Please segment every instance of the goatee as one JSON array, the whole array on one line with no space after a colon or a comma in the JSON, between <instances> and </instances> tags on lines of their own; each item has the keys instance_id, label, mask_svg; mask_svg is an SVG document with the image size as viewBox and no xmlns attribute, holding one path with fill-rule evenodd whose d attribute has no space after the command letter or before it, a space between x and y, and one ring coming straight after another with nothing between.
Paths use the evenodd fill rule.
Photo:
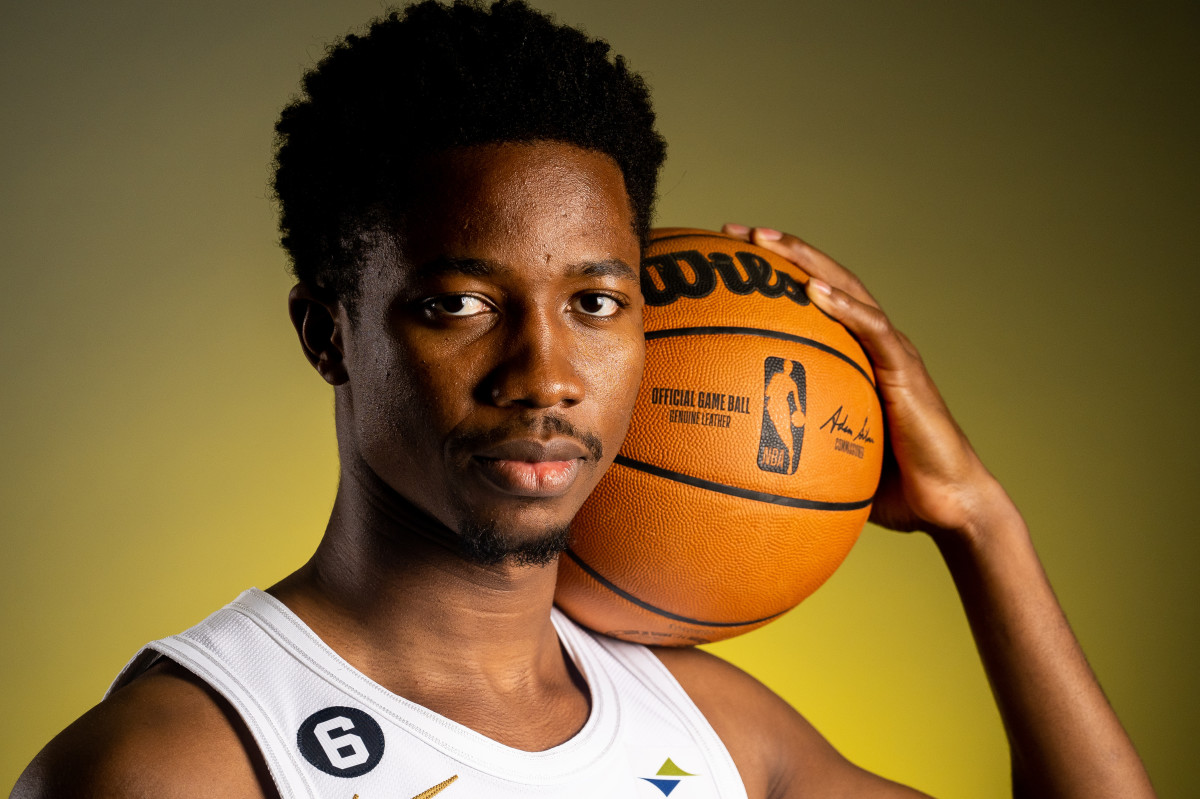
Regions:
<instances>
[{"instance_id":1,"label":"goatee","mask_svg":"<svg viewBox=\"0 0 1200 799\"><path fill-rule=\"evenodd\" d=\"M530 540L514 541L499 532L495 523L488 523L469 524L461 529L458 538L460 554L467 560L480 565L491 566L506 562L521 566L544 566L550 563L569 546L570 530L569 526L551 529Z\"/></svg>"}]
</instances>

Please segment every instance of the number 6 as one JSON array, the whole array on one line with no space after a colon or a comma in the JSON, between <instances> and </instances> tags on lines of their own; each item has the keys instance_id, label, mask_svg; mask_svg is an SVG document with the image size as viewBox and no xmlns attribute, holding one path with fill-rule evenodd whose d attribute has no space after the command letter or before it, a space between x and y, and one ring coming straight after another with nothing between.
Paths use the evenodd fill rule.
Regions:
<instances>
[{"instance_id":1,"label":"number 6","mask_svg":"<svg viewBox=\"0 0 1200 799\"><path fill-rule=\"evenodd\" d=\"M354 726L350 719L342 715L315 725L314 734L332 765L340 769L348 769L365 763L370 757L367 747L359 736L349 732ZM334 729L346 733L335 737L330 734ZM342 754L342 750L348 748L352 751L348 754Z\"/></svg>"}]
</instances>

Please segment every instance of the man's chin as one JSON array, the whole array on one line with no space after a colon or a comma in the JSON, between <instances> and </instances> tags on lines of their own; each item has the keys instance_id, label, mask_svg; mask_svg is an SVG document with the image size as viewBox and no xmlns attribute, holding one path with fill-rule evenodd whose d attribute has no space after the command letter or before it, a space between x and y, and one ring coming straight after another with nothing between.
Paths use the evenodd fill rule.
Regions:
<instances>
[{"instance_id":1,"label":"man's chin","mask_svg":"<svg viewBox=\"0 0 1200 799\"><path fill-rule=\"evenodd\" d=\"M507 563L522 566L546 566L568 547L570 536L569 525L549 529L533 534L520 535L498 530L494 523L468 524L460 529L458 538L460 555L470 562L486 566L492 566Z\"/></svg>"}]
</instances>

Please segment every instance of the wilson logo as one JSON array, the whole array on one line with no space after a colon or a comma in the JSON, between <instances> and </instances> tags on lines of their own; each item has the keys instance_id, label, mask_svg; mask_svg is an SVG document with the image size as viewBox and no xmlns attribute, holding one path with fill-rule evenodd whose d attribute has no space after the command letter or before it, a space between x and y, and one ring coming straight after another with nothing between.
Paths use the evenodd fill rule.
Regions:
<instances>
[{"instance_id":1,"label":"wilson logo","mask_svg":"<svg viewBox=\"0 0 1200 799\"><path fill-rule=\"evenodd\" d=\"M803 307L811 304L802 284L789 274L777 270L762 257L750 252L738 252L732 257L725 253L715 252L705 256L695 249L657 255L642 259L641 265L641 286L646 306L667 306L682 297L697 298L707 296L715 289L718 279L731 292L738 295L747 295L756 292L768 298L785 297Z\"/></svg>"}]
</instances>

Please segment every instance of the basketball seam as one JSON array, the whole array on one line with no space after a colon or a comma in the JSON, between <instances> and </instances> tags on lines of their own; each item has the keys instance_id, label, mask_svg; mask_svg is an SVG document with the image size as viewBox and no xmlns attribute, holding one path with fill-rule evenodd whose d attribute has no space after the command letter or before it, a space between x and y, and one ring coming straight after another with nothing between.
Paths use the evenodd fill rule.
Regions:
<instances>
[{"instance_id":1,"label":"basketball seam","mask_svg":"<svg viewBox=\"0 0 1200 799\"><path fill-rule=\"evenodd\" d=\"M650 464L618 454L613 463L640 471L665 479L683 483L698 488L750 500L789 507L826 511L848 511L861 509L873 503L873 496L864 500L847 502L833 502L791 497L767 493L716 482Z\"/></svg>"},{"instance_id":2,"label":"basketball seam","mask_svg":"<svg viewBox=\"0 0 1200 799\"><path fill-rule=\"evenodd\" d=\"M644 332L646 341L664 338L706 335L746 335L777 339L809 346L835 356L852 366L871 386L874 391L876 387L870 375L853 359L830 346L812 339L780 331L756 328L732 326L693 326L695 327L675 328Z\"/></svg>"},{"instance_id":3,"label":"basketball seam","mask_svg":"<svg viewBox=\"0 0 1200 799\"><path fill-rule=\"evenodd\" d=\"M736 627L764 623L785 613L786 609L762 618L748 621L728 622L716 622L694 619L667 611L642 600L617 586L606 578L584 561L572 550L568 548L565 553L587 574L603 586L619 596L644 609L656 614L670 619L700 626L715 627Z\"/></svg>"}]
</instances>

